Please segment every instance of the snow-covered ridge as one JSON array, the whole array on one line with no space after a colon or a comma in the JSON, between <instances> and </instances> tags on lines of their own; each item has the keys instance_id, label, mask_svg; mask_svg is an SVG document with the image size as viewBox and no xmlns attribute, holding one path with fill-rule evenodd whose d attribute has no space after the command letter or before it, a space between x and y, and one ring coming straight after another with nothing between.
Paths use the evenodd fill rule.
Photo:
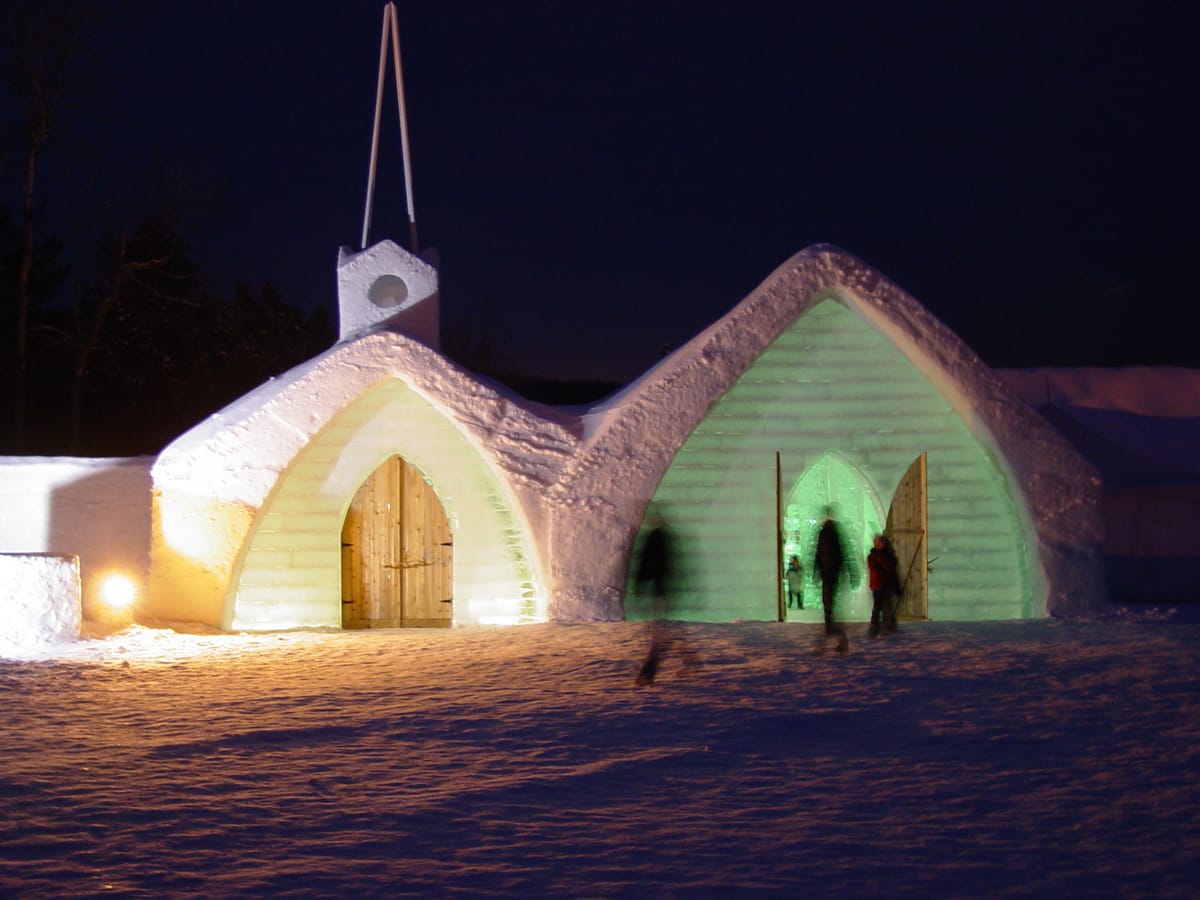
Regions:
<instances>
[{"instance_id":1,"label":"snow-covered ridge","mask_svg":"<svg viewBox=\"0 0 1200 900\"><path fill-rule=\"evenodd\" d=\"M1071 368L1046 367L995 370L1000 377L1016 395L1032 407L1050 404L1118 411L1147 416L1182 418L1200 417L1200 369L1166 366L1129 366L1108 368L1093 367Z\"/></svg>"}]
</instances>

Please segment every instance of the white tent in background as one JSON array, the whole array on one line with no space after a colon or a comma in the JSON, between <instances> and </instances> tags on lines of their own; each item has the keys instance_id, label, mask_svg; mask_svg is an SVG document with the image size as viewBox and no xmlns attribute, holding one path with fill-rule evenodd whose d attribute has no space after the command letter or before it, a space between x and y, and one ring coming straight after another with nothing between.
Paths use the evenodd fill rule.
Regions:
<instances>
[{"instance_id":1,"label":"white tent in background","mask_svg":"<svg viewBox=\"0 0 1200 900\"><path fill-rule=\"evenodd\" d=\"M1014 618L1069 612L1105 596L1100 562L1099 481L1091 467L920 304L863 263L829 246L811 247L792 258L732 311L625 390L582 414L540 406L464 370L438 352L436 272L389 241L339 259L340 342L329 351L259 388L171 443L153 466L154 503L150 590L143 614L234 629L621 619L624 615L631 545L651 499L669 509L686 566L678 606L681 619L780 619L777 563L782 546L803 551L816 506L835 503L857 539L886 527L896 535L910 580L909 615L945 619ZM849 617L863 612L851 596Z\"/></svg>"}]
</instances>

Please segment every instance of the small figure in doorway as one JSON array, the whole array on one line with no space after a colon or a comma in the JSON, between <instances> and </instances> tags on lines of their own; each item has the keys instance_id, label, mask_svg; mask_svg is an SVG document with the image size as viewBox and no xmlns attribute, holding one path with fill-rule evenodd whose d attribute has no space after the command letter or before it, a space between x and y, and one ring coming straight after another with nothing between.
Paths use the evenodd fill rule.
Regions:
<instances>
[{"instance_id":1,"label":"small figure in doorway","mask_svg":"<svg viewBox=\"0 0 1200 900\"><path fill-rule=\"evenodd\" d=\"M814 568L816 574L822 581L822 601L824 612L825 635L837 637L837 650L845 653L849 648L849 642L844 628L835 621L835 608L839 583L844 575L849 577L853 584L857 586L857 571L853 565L852 558L846 553L840 527L834 518L832 507L826 507L824 521L817 534Z\"/></svg>"},{"instance_id":2,"label":"small figure in doorway","mask_svg":"<svg viewBox=\"0 0 1200 900\"><path fill-rule=\"evenodd\" d=\"M896 632L895 598L900 594L897 557L891 543L886 536L879 534L873 538L873 546L867 557L869 584L873 598L871 617L868 633L870 637L877 637L881 630L885 633Z\"/></svg>"},{"instance_id":3,"label":"small figure in doorway","mask_svg":"<svg viewBox=\"0 0 1200 900\"><path fill-rule=\"evenodd\" d=\"M792 555L789 560L785 575L787 591L787 607L791 608L794 601L798 609L804 609L802 590L803 592L803 570L797 555Z\"/></svg>"},{"instance_id":4,"label":"small figure in doorway","mask_svg":"<svg viewBox=\"0 0 1200 900\"><path fill-rule=\"evenodd\" d=\"M635 580L640 589L644 584L650 592L650 647L635 682L641 687L653 684L663 658L678 648L689 664L695 662L695 653L675 633L669 619L669 595L673 548L671 536L661 515L656 514L647 519L651 529L643 543Z\"/></svg>"}]
</instances>

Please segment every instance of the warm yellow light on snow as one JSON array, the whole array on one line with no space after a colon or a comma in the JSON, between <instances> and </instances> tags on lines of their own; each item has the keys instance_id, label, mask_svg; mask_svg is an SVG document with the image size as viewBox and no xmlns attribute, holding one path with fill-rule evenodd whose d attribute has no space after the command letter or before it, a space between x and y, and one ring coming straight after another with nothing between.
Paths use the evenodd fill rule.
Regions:
<instances>
[{"instance_id":1,"label":"warm yellow light on snow","mask_svg":"<svg viewBox=\"0 0 1200 900\"><path fill-rule=\"evenodd\" d=\"M105 577L101 585L100 594L104 604L110 611L117 612L128 610L133 604L136 598L136 587L134 581L125 575L114 573Z\"/></svg>"},{"instance_id":2,"label":"warm yellow light on snow","mask_svg":"<svg viewBox=\"0 0 1200 900\"><path fill-rule=\"evenodd\" d=\"M158 503L162 535L167 545L181 556L195 561L200 565L208 565L213 561L223 561L231 547L236 547L247 527L252 513L246 507L209 498L182 495L159 498Z\"/></svg>"}]
</instances>

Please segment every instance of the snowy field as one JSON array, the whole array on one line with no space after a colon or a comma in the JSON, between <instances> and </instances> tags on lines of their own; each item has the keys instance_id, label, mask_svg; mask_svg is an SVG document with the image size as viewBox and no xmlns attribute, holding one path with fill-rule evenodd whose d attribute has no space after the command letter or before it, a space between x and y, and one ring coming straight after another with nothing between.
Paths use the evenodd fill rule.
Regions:
<instances>
[{"instance_id":1,"label":"snowy field","mask_svg":"<svg viewBox=\"0 0 1200 900\"><path fill-rule=\"evenodd\" d=\"M893 637L868 642L855 624L849 655L823 651L812 625L748 624L680 626L703 663L687 672L669 660L657 685L636 689L633 681L646 642L644 626L629 623L435 631L309 632L256 635L191 634L144 628L55 648L34 659L0 659L5 724L0 739L0 897L545 895L558 896L997 896L1197 897L1200 888L1200 610L1158 607L1123 611L1092 620L978 624L912 623Z\"/></svg>"}]
</instances>

